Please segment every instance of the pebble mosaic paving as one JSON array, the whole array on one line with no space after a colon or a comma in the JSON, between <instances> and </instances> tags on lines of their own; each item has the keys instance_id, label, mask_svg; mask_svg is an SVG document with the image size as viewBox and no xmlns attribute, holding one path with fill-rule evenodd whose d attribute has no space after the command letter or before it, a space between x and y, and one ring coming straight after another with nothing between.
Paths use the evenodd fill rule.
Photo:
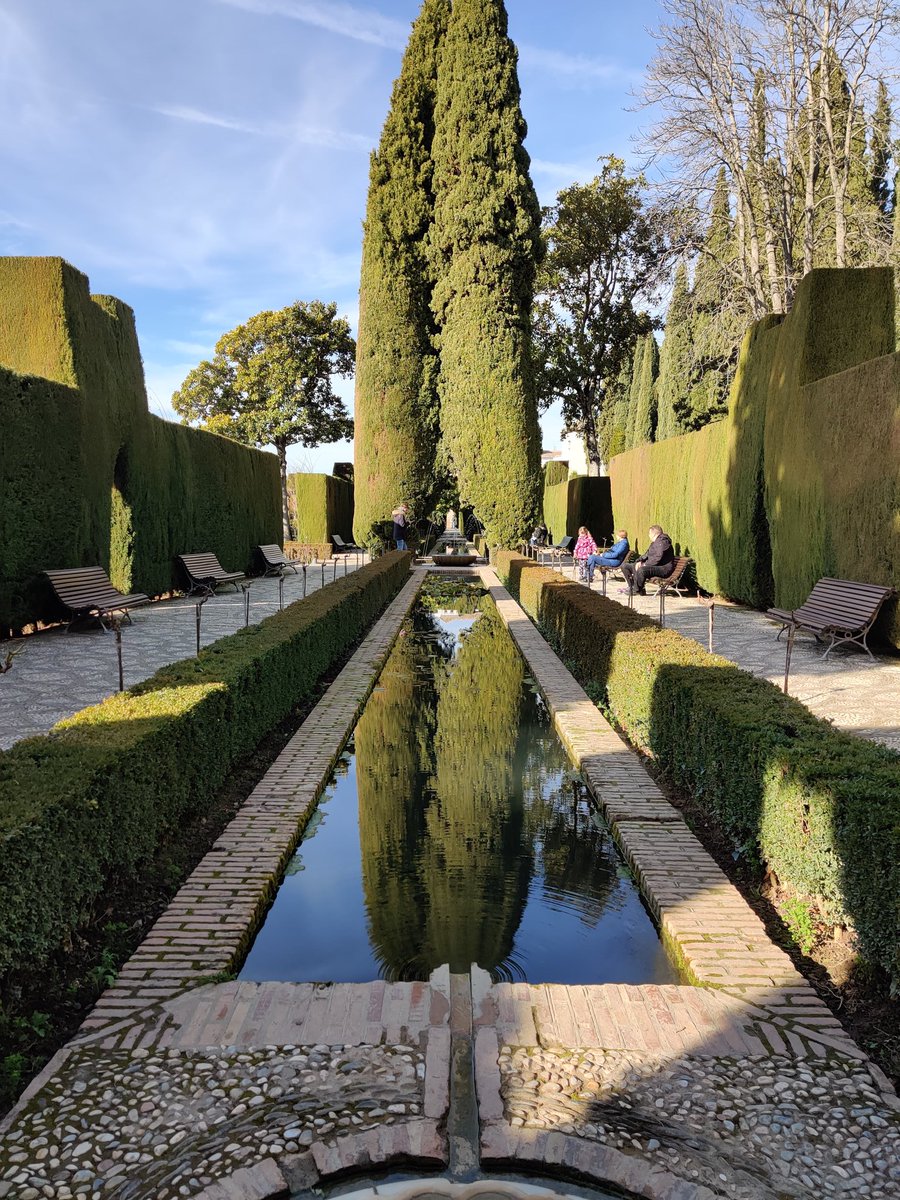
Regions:
<instances>
[{"instance_id":1,"label":"pebble mosaic paving","mask_svg":"<svg viewBox=\"0 0 900 1200\"><path fill-rule=\"evenodd\" d=\"M492 984L485 971L452 977L444 967L423 983L301 984L208 981L211 973L234 966L267 901L278 875L424 576L415 573L83 1026L26 1093L0 1139L0 1197L27 1200L115 1197L119 1200L275 1200L384 1168L447 1173L459 1048L470 1046L479 1121L472 1157L483 1178L463 1183L442 1179L373 1183L350 1200L503 1200L560 1195L559 1187L484 1180L483 1172L520 1177L562 1172L577 1195L577 1183L626 1190L656 1200L806 1200L850 1196L881 1200L900 1194L900 1103L887 1081L767 937L761 924L489 570L482 577L540 686L557 728L606 814L649 907L689 974L684 985L566 987L552 984Z\"/></svg>"}]
</instances>

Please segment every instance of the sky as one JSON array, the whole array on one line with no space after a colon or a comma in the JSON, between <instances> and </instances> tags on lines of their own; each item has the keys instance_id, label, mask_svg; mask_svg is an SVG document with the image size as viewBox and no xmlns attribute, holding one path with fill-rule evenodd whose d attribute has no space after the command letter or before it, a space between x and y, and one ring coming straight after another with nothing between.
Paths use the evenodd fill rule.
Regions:
<instances>
[{"instance_id":1,"label":"sky","mask_svg":"<svg viewBox=\"0 0 900 1200\"><path fill-rule=\"evenodd\" d=\"M281 308L296 300L333 300L356 332L361 240L371 150L376 146L418 0L0 0L0 254L61 255L89 276L92 292L118 296L135 310L151 412L174 419L169 400L190 369L212 354L218 336L261 310ZM662 20L657 0L507 0L510 33L519 48L522 97L534 181L542 204L551 203L559 189L597 174L597 156L613 153L636 168L641 160L633 138L645 120L634 98L654 45L648 31ZM341 443L314 449L292 448L290 469L330 471L334 462L352 459L352 447ZM542 419L545 448L559 445L560 413L554 408ZM352 407L353 381L337 380L336 388Z\"/></svg>"}]
</instances>

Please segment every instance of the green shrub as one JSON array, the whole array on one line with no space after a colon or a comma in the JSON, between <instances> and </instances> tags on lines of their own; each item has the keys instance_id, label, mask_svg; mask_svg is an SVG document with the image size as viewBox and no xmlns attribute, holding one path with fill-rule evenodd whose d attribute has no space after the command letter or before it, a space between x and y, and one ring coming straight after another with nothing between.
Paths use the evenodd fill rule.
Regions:
<instances>
[{"instance_id":1,"label":"green shrub","mask_svg":"<svg viewBox=\"0 0 900 1200\"><path fill-rule=\"evenodd\" d=\"M13 628L61 616L40 574L45 569L100 564L120 588L158 594L176 587L174 555L210 549L231 569L246 569L253 545L280 537L280 487L276 457L213 435L179 426L149 415L133 313L114 297L90 296L86 277L59 258L11 258L0 261L0 418L5 450L0 477L0 627Z\"/></svg>"},{"instance_id":2,"label":"green shrub","mask_svg":"<svg viewBox=\"0 0 900 1200\"><path fill-rule=\"evenodd\" d=\"M410 555L391 553L256 625L212 644L199 657L170 665L131 691L115 696L58 724L51 734L22 741L0 755L0 977L12 972L34 971L83 924L113 878L134 875L165 839L176 836L180 819L207 804L236 761L251 750L309 694L322 674L360 635L408 578Z\"/></svg>"},{"instance_id":3,"label":"green shrub","mask_svg":"<svg viewBox=\"0 0 900 1200\"><path fill-rule=\"evenodd\" d=\"M739 849L758 855L793 892L854 925L865 958L884 967L900 987L900 757L883 747L834 729L780 690L653 621L508 551L495 556L495 567L570 665L581 682L607 702L616 721L634 743L649 750L675 786L689 792L718 822Z\"/></svg>"},{"instance_id":4,"label":"green shrub","mask_svg":"<svg viewBox=\"0 0 900 1200\"><path fill-rule=\"evenodd\" d=\"M289 476L289 487L296 513L296 540L302 543L325 544L336 533L346 541L352 542L353 524L354 486L345 480L324 474L296 473Z\"/></svg>"}]
</instances>

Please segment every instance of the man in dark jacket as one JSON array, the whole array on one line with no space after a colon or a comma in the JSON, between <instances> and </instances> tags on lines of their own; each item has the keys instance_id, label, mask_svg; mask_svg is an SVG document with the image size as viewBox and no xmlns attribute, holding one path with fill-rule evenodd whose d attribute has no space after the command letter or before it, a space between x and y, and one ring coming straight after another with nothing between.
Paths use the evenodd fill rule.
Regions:
<instances>
[{"instance_id":1,"label":"man in dark jacket","mask_svg":"<svg viewBox=\"0 0 900 1200\"><path fill-rule=\"evenodd\" d=\"M629 588L620 590L646 596L645 582L650 577L666 578L671 575L675 567L675 556L671 540L659 525L652 525L648 530L650 542L646 553L633 564L624 564L621 569Z\"/></svg>"}]
</instances>

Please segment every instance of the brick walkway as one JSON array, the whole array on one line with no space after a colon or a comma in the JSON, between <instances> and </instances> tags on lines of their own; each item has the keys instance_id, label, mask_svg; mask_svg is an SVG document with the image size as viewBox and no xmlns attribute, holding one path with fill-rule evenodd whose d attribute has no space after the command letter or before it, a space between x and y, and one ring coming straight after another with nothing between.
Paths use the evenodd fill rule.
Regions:
<instances>
[{"instance_id":1,"label":"brick walkway","mask_svg":"<svg viewBox=\"0 0 900 1200\"><path fill-rule=\"evenodd\" d=\"M673 953L684 966L685 983L669 986L493 984L482 970L451 976L445 967L421 983L315 984L214 982L208 977L237 963L424 576L416 572L71 1042L37 1079L6 1126L0 1149L0 1198L62 1200L101 1195L123 1200L264 1200L378 1167L439 1171L465 1163L484 1172L552 1172L662 1200L807 1200L846 1195L888 1200L900 1190L900 1105L890 1086L775 946L750 910L489 569L483 579L544 694L552 719L599 802ZM468 1135L463 1114L472 1103L477 1126ZM467 1097L468 1061L473 1066L475 1094ZM437 1182L433 1194L450 1197L454 1191Z\"/></svg>"},{"instance_id":2,"label":"brick walkway","mask_svg":"<svg viewBox=\"0 0 900 1200\"><path fill-rule=\"evenodd\" d=\"M68 634L64 627L52 628L13 643L0 643L2 647L23 648L10 671L0 678L0 749L6 749L22 738L48 732L56 722L104 699L118 689L118 668L115 639L93 623L84 623ZM195 600L185 598L159 602L134 610L131 625L124 623L122 635L125 688L143 681L168 664L194 655L196 647ZM244 628L244 597L232 590L220 593L203 605L201 619L201 647ZM254 580L250 589L249 623L254 624L279 610L279 582L271 578ZM307 595L315 590L356 569L357 559L349 555L306 568ZM303 595L303 573L287 575L282 589L285 606Z\"/></svg>"}]
</instances>

